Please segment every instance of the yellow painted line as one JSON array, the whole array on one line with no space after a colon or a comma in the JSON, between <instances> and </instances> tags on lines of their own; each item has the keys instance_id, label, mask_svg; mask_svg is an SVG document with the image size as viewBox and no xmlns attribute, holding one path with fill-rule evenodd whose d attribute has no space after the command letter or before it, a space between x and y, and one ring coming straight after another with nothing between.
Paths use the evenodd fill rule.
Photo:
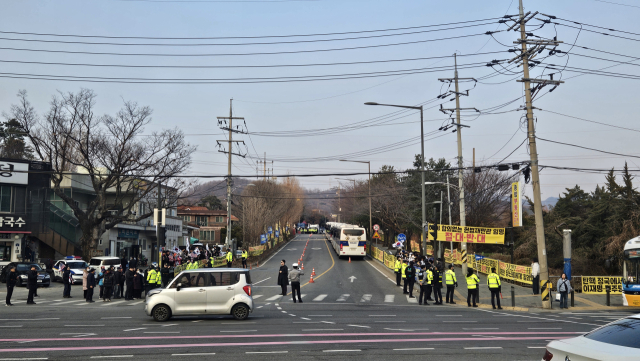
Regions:
<instances>
[{"instance_id":1,"label":"yellow painted line","mask_svg":"<svg viewBox=\"0 0 640 361\"><path fill-rule=\"evenodd\" d=\"M319 275L315 277L314 276L314 281L322 276L328 272L333 268L335 264L335 260L334 259L327 243L323 241L324 242L326 246L332 261L332 263L331 267ZM306 283L300 286L300 288L301 288L309 284L309 282ZM290 292L286 295L289 295L293 292Z\"/></svg>"}]
</instances>

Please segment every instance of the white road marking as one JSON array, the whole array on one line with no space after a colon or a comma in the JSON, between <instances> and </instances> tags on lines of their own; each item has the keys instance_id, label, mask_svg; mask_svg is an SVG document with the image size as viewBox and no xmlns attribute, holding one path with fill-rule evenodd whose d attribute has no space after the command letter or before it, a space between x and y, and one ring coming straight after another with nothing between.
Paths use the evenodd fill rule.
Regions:
<instances>
[{"instance_id":1,"label":"white road marking","mask_svg":"<svg viewBox=\"0 0 640 361\"><path fill-rule=\"evenodd\" d=\"M563 328L527 328L530 330L560 330Z\"/></svg>"},{"instance_id":2,"label":"white road marking","mask_svg":"<svg viewBox=\"0 0 640 361\"><path fill-rule=\"evenodd\" d=\"M546 346L528 346L530 347L526 347L529 349L546 349Z\"/></svg>"},{"instance_id":3,"label":"white road marking","mask_svg":"<svg viewBox=\"0 0 640 361\"><path fill-rule=\"evenodd\" d=\"M462 317L462 315L434 315L437 317Z\"/></svg>"},{"instance_id":4,"label":"white road marking","mask_svg":"<svg viewBox=\"0 0 640 361\"><path fill-rule=\"evenodd\" d=\"M259 307L255 307L258 309L262 308L264 306L257 306Z\"/></svg>"},{"instance_id":5,"label":"white road marking","mask_svg":"<svg viewBox=\"0 0 640 361\"><path fill-rule=\"evenodd\" d=\"M320 321L320 322L328 324L335 324L335 322L324 321Z\"/></svg>"},{"instance_id":6,"label":"white road marking","mask_svg":"<svg viewBox=\"0 0 640 361\"><path fill-rule=\"evenodd\" d=\"M434 348L403 348L401 349L392 349L395 351L407 351L424 350L434 350Z\"/></svg>"},{"instance_id":7,"label":"white road marking","mask_svg":"<svg viewBox=\"0 0 640 361\"><path fill-rule=\"evenodd\" d=\"M343 294L335 301L339 302L343 302L347 300L346 299L351 295L347 294Z\"/></svg>"},{"instance_id":8,"label":"white road marking","mask_svg":"<svg viewBox=\"0 0 640 361\"><path fill-rule=\"evenodd\" d=\"M302 329L302 331L341 331L345 329L343 329Z\"/></svg>"},{"instance_id":9,"label":"white road marking","mask_svg":"<svg viewBox=\"0 0 640 361\"><path fill-rule=\"evenodd\" d=\"M14 361L23 360L48 360L48 358L0 358L0 361L11 361L16 360Z\"/></svg>"},{"instance_id":10,"label":"white road marking","mask_svg":"<svg viewBox=\"0 0 640 361\"><path fill-rule=\"evenodd\" d=\"M395 295L385 295L384 302L387 303L393 303L395 298Z\"/></svg>"},{"instance_id":11,"label":"white road marking","mask_svg":"<svg viewBox=\"0 0 640 361\"><path fill-rule=\"evenodd\" d=\"M346 326L356 327L365 328L371 328L370 326L354 325L350 325L352 324Z\"/></svg>"},{"instance_id":12,"label":"white road marking","mask_svg":"<svg viewBox=\"0 0 640 361\"><path fill-rule=\"evenodd\" d=\"M266 299L266 301L274 301L284 296L280 295L277 295Z\"/></svg>"},{"instance_id":13,"label":"white road marking","mask_svg":"<svg viewBox=\"0 0 640 361\"><path fill-rule=\"evenodd\" d=\"M370 302L371 298L372 298L372 294L364 294L361 299L360 301L361 303L366 302Z\"/></svg>"},{"instance_id":14,"label":"white road marking","mask_svg":"<svg viewBox=\"0 0 640 361\"><path fill-rule=\"evenodd\" d=\"M63 325L66 327L101 327L106 326L102 324L100 325Z\"/></svg>"},{"instance_id":15,"label":"white road marking","mask_svg":"<svg viewBox=\"0 0 640 361\"><path fill-rule=\"evenodd\" d=\"M396 315L369 315L369 317L396 317Z\"/></svg>"},{"instance_id":16,"label":"white road marking","mask_svg":"<svg viewBox=\"0 0 640 361\"><path fill-rule=\"evenodd\" d=\"M307 315L310 317L332 317L332 315Z\"/></svg>"},{"instance_id":17,"label":"white road marking","mask_svg":"<svg viewBox=\"0 0 640 361\"><path fill-rule=\"evenodd\" d=\"M463 330L497 330L500 328L463 328Z\"/></svg>"},{"instance_id":18,"label":"white road marking","mask_svg":"<svg viewBox=\"0 0 640 361\"><path fill-rule=\"evenodd\" d=\"M406 298L408 303L412 303L416 304L418 303L417 298L413 297L415 298L410 298L409 295L406 295Z\"/></svg>"},{"instance_id":19,"label":"white road marking","mask_svg":"<svg viewBox=\"0 0 640 361\"><path fill-rule=\"evenodd\" d=\"M296 315L292 314L288 314L291 316L296 317Z\"/></svg>"},{"instance_id":20,"label":"white road marking","mask_svg":"<svg viewBox=\"0 0 640 361\"><path fill-rule=\"evenodd\" d=\"M285 311L280 311L283 313L288 313Z\"/></svg>"},{"instance_id":21,"label":"white road marking","mask_svg":"<svg viewBox=\"0 0 640 361\"><path fill-rule=\"evenodd\" d=\"M122 330L126 332L128 331L132 331L143 330L147 328L135 328L133 329L128 329Z\"/></svg>"},{"instance_id":22,"label":"white road marking","mask_svg":"<svg viewBox=\"0 0 640 361\"><path fill-rule=\"evenodd\" d=\"M12 325L8 326L0 326L0 328L15 328L24 327L21 325Z\"/></svg>"},{"instance_id":23,"label":"white road marking","mask_svg":"<svg viewBox=\"0 0 640 361\"><path fill-rule=\"evenodd\" d=\"M257 282L253 283L253 285L255 285L270 279L272 278L270 277L267 278Z\"/></svg>"},{"instance_id":24,"label":"white road marking","mask_svg":"<svg viewBox=\"0 0 640 361\"><path fill-rule=\"evenodd\" d=\"M129 306L133 306L146 302L144 301L139 301L137 302L136 302L129 304Z\"/></svg>"},{"instance_id":25,"label":"white road marking","mask_svg":"<svg viewBox=\"0 0 640 361\"><path fill-rule=\"evenodd\" d=\"M320 250L323 248L312 248L312 250Z\"/></svg>"},{"instance_id":26,"label":"white road marking","mask_svg":"<svg viewBox=\"0 0 640 361\"><path fill-rule=\"evenodd\" d=\"M359 352L362 350L358 349L354 349L350 350L323 350L323 352Z\"/></svg>"},{"instance_id":27,"label":"white road marking","mask_svg":"<svg viewBox=\"0 0 640 361\"><path fill-rule=\"evenodd\" d=\"M215 355L215 353L186 353L184 354L172 354L172 356L200 356L211 355Z\"/></svg>"},{"instance_id":28,"label":"white road marking","mask_svg":"<svg viewBox=\"0 0 640 361\"><path fill-rule=\"evenodd\" d=\"M252 297L254 300L260 298L264 296L262 295L254 295L256 296L252 296Z\"/></svg>"},{"instance_id":29,"label":"white road marking","mask_svg":"<svg viewBox=\"0 0 640 361\"><path fill-rule=\"evenodd\" d=\"M307 295L305 294L301 294L300 297L301 299L305 297Z\"/></svg>"},{"instance_id":30,"label":"white road marking","mask_svg":"<svg viewBox=\"0 0 640 361\"><path fill-rule=\"evenodd\" d=\"M257 330L221 330L223 331L219 331L222 332L257 332Z\"/></svg>"},{"instance_id":31,"label":"white road marking","mask_svg":"<svg viewBox=\"0 0 640 361\"><path fill-rule=\"evenodd\" d=\"M0 321L31 321L48 320L58 320L61 318L32 318L30 319L0 319Z\"/></svg>"},{"instance_id":32,"label":"white road marking","mask_svg":"<svg viewBox=\"0 0 640 361\"><path fill-rule=\"evenodd\" d=\"M309 321L312 319L309 318L301 317L301 319Z\"/></svg>"},{"instance_id":33,"label":"white road marking","mask_svg":"<svg viewBox=\"0 0 640 361\"><path fill-rule=\"evenodd\" d=\"M396 284L396 281L390 278L380 270L376 267L370 262L368 261L364 261L372 267L377 271L383 275L383 276L394 284Z\"/></svg>"},{"instance_id":34,"label":"white road marking","mask_svg":"<svg viewBox=\"0 0 640 361\"><path fill-rule=\"evenodd\" d=\"M397 320L395 321L373 321L376 323L403 323L407 321Z\"/></svg>"},{"instance_id":35,"label":"white road marking","mask_svg":"<svg viewBox=\"0 0 640 361\"><path fill-rule=\"evenodd\" d=\"M502 347L466 347L463 349L470 350L474 350L491 349L502 349Z\"/></svg>"},{"instance_id":36,"label":"white road marking","mask_svg":"<svg viewBox=\"0 0 640 361\"><path fill-rule=\"evenodd\" d=\"M288 353L288 351L266 351L262 352L244 352L247 354L275 354Z\"/></svg>"},{"instance_id":37,"label":"white road marking","mask_svg":"<svg viewBox=\"0 0 640 361\"><path fill-rule=\"evenodd\" d=\"M122 317L103 317L100 319L129 319L133 317L128 316L124 316Z\"/></svg>"},{"instance_id":38,"label":"white road marking","mask_svg":"<svg viewBox=\"0 0 640 361\"><path fill-rule=\"evenodd\" d=\"M111 358L129 358L134 356L132 355L113 355L109 356L92 356L89 358L94 359Z\"/></svg>"},{"instance_id":39,"label":"white road marking","mask_svg":"<svg viewBox=\"0 0 640 361\"><path fill-rule=\"evenodd\" d=\"M311 301L322 301L329 295L325 294L322 294L318 296Z\"/></svg>"},{"instance_id":40,"label":"white road marking","mask_svg":"<svg viewBox=\"0 0 640 361\"><path fill-rule=\"evenodd\" d=\"M442 322L449 323L475 323L478 321L444 321Z\"/></svg>"}]
</instances>

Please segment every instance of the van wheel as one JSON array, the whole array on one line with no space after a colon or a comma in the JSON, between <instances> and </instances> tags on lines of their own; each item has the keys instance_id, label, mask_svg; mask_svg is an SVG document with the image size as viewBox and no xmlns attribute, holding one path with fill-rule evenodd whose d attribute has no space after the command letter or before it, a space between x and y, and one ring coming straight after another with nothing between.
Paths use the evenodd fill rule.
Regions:
<instances>
[{"instance_id":1,"label":"van wheel","mask_svg":"<svg viewBox=\"0 0 640 361\"><path fill-rule=\"evenodd\" d=\"M236 320L245 320L248 318L249 314L249 307L243 304L238 304L233 307L231 312L233 316Z\"/></svg>"},{"instance_id":2,"label":"van wheel","mask_svg":"<svg viewBox=\"0 0 640 361\"><path fill-rule=\"evenodd\" d=\"M165 305L159 305L153 308L152 315L155 321L159 322L163 322L168 320L171 316L171 311L169 307Z\"/></svg>"}]
</instances>

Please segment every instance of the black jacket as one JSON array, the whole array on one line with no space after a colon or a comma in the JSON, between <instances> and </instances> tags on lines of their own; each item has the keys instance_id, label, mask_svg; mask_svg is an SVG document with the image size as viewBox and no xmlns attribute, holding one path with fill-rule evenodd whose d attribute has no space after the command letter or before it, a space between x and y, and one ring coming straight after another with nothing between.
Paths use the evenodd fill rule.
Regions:
<instances>
[{"instance_id":1,"label":"black jacket","mask_svg":"<svg viewBox=\"0 0 640 361\"><path fill-rule=\"evenodd\" d=\"M415 266L408 266L405 270L405 274L408 281L410 282L414 282L415 280L416 271Z\"/></svg>"},{"instance_id":2,"label":"black jacket","mask_svg":"<svg viewBox=\"0 0 640 361\"><path fill-rule=\"evenodd\" d=\"M31 270L27 272L28 281L27 282L27 287L37 287L37 282L38 272L33 270Z\"/></svg>"},{"instance_id":3,"label":"black jacket","mask_svg":"<svg viewBox=\"0 0 640 361\"><path fill-rule=\"evenodd\" d=\"M96 281L95 274L93 273L89 273L87 277L87 288L91 287L95 288L96 286Z\"/></svg>"},{"instance_id":4,"label":"black jacket","mask_svg":"<svg viewBox=\"0 0 640 361\"><path fill-rule=\"evenodd\" d=\"M133 285L135 272L133 272L129 270L128 269L125 273L125 279L128 286L132 287Z\"/></svg>"},{"instance_id":5,"label":"black jacket","mask_svg":"<svg viewBox=\"0 0 640 361\"><path fill-rule=\"evenodd\" d=\"M63 272L62 279L62 283L65 284L69 284L70 272L71 272L70 269L66 268L65 269Z\"/></svg>"},{"instance_id":6,"label":"black jacket","mask_svg":"<svg viewBox=\"0 0 640 361\"><path fill-rule=\"evenodd\" d=\"M284 265L280 267L279 271L277 284L281 286L284 285L288 285L288 267L285 265Z\"/></svg>"},{"instance_id":7,"label":"black jacket","mask_svg":"<svg viewBox=\"0 0 640 361\"><path fill-rule=\"evenodd\" d=\"M432 272L433 275L432 286L438 288L442 288L442 284L440 282L440 273L438 269L433 269Z\"/></svg>"},{"instance_id":8,"label":"black jacket","mask_svg":"<svg viewBox=\"0 0 640 361\"><path fill-rule=\"evenodd\" d=\"M105 287L113 287L116 282L114 282L114 274L110 272L108 272L104 275L104 279L103 284Z\"/></svg>"},{"instance_id":9,"label":"black jacket","mask_svg":"<svg viewBox=\"0 0 640 361\"><path fill-rule=\"evenodd\" d=\"M11 272L9 271L8 273L6 283L7 281L7 287L13 287L16 285L17 281L18 273L16 272Z\"/></svg>"},{"instance_id":10,"label":"black jacket","mask_svg":"<svg viewBox=\"0 0 640 361\"><path fill-rule=\"evenodd\" d=\"M114 283L117 284L122 285L124 282L124 276L122 272L120 271L116 271L114 274Z\"/></svg>"}]
</instances>

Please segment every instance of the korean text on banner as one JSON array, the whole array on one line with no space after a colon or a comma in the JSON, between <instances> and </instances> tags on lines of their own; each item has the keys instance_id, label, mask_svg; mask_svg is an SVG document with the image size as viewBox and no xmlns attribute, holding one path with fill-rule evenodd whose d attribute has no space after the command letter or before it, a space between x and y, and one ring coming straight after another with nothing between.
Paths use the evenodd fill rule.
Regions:
<instances>
[{"instance_id":1,"label":"korean text on banner","mask_svg":"<svg viewBox=\"0 0 640 361\"><path fill-rule=\"evenodd\" d=\"M533 277L531 271L531 267L522 266L503 262L499 262L498 274L501 278L527 284L533 284Z\"/></svg>"},{"instance_id":2,"label":"korean text on banner","mask_svg":"<svg viewBox=\"0 0 640 361\"><path fill-rule=\"evenodd\" d=\"M511 196L512 204L511 202L512 224L513 227L522 227L522 200L520 186L520 182L513 182L511 189Z\"/></svg>"},{"instance_id":3,"label":"korean text on banner","mask_svg":"<svg viewBox=\"0 0 640 361\"><path fill-rule=\"evenodd\" d=\"M619 276L581 276L582 282L582 292L586 294L606 294L606 287L609 286L611 287L611 294L622 294L622 287L623 277Z\"/></svg>"},{"instance_id":4,"label":"korean text on banner","mask_svg":"<svg viewBox=\"0 0 640 361\"><path fill-rule=\"evenodd\" d=\"M505 228L464 227L453 225L448 225L438 224L438 232L437 236L439 241L454 242L478 243L491 244L504 244L505 234ZM434 241L432 235L428 232L428 237L430 241Z\"/></svg>"}]
</instances>

